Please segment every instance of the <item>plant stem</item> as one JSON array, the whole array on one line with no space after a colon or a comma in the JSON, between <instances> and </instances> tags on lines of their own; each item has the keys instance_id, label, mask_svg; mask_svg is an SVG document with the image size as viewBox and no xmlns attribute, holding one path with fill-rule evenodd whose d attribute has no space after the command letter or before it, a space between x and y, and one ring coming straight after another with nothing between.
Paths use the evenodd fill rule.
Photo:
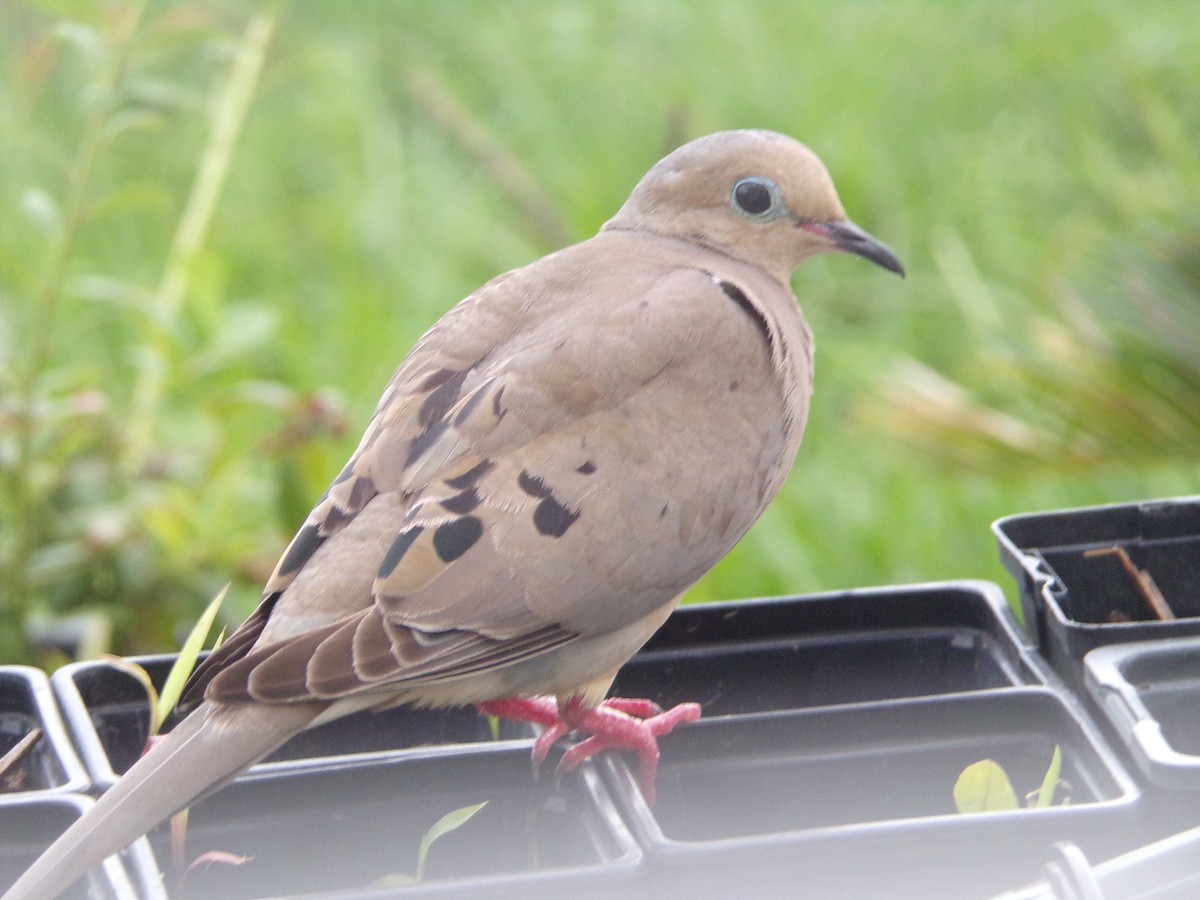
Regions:
<instances>
[{"instance_id":1,"label":"plant stem","mask_svg":"<svg viewBox=\"0 0 1200 900\"><path fill-rule=\"evenodd\" d=\"M31 388L41 374L51 350L51 342L68 266L75 241L86 216L87 194L97 156L105 140L105 128L117 103L117 91L125 76L133 44L148 0L130 6L116 28L109 65L104 72L98 86L97 99L87 118L75 160L69 173L64 224L52 249L45 277L36 295L30 339L30 353L26 370L27 388Z\"/></svg>"},{"instance_id":2,"label":"plant stem","mask_svg":"<svg viewBox=\"0 0 1200 900\"><path fill-rule=\"evenodd\" d=\"M153 299L156 312L152 322L175 322L183 306L193 263L210 230L216 206L226 182L233 155L255 93L276 17L275 7L253 15L245 30L229 78L214 107L212 130L201 158L186 206L176 229L161 279ZM170 343L169 336L162 327L152 327L147 357L141 361L133 390L121 465L126 472L135 475L143 467L150 447L155 416L165 385Z\"/></svg>"},{"instance_id":3,"label":"plant stem","mask_svg":"<svg viewBox=\"0 0 1200 900\"><path fill-rule=\"evenodd\" d=\"M445 86L431 71L415 67L408 74L407 87L411 97L425 114L460 146L522 209L533 235L550 247L559 247L575 241L575 236L569 224L546 192L521 164Z\"/></svg>"},{"instance_id":4,"label":"plant stem","mask_svg":"<svg viewBox=\"0 0 1200 900\"><path fill-rule=\"evenodd\" d=\"M8 472L7 487L12 503L12 526L16 534L11 551L3 562L6 596L0 600L0 611L9 627L0 630L0 661L8 662L29 659L31 655L23 625L34 600L29 568L37 545L40 523L44 521L44 491L34 473L42 379L52 353L54 331L74 244L87 216L88 192L97 158L104 143L106 127L117 104L118 89L123 81L147 0L127 6L113 33L108 61L97 83L97 96L85 121L75 158L68 173L63 224L51 247L45 274L35 294L29 328L27 356L16 377L15 458Z\"/></svg>"}]
</instances>

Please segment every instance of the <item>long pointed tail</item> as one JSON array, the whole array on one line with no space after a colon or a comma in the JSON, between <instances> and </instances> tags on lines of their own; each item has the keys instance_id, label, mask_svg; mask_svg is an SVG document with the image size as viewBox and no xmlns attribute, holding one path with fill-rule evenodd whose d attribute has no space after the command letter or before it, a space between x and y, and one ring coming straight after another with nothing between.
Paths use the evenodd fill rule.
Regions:
<instances>
[{"instance_id":1,"label":"long pointed tail","mask_svg":"<svg viewBox=\"0 0 1200 900\"><path fill-rule=\"evenodd\" d=\"M76 822L69 827L4 894L2 900L44 900L57 896L107 857L118 852L161 821L232 778L304 728L320 713L326 704L227 706L214 708L205 703L144 756Z\"/></svg>"}]
</instances>

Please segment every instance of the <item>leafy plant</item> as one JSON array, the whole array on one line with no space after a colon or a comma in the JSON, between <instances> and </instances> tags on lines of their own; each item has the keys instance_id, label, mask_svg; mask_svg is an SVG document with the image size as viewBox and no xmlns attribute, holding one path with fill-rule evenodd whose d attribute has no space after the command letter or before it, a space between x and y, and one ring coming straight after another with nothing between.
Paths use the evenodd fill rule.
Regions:
<instances>
[{"instance_id":1,"label":"leafy plant","mask_svg":"<svg viewBox=\"0 0 1200 900\"><path fill-rule=\"evenodd\" d=\"M422 837L418 850L416 876L416 881L424 880L428 855L435 841L445 835L465 825L470 819L487 805L487 800L480 803L458 809L446 814L435 823Z\"/></svg>"},{"instance_id":2,"label":"leafy plant","mask_svg":"<svg viewBox=\"0 0 1200 900\"><path fill-rule=\"evenodd\" d=\"M227 595L227 585L210 602L187 636L170 670L155 704L155 733L181 699L184 687L195 668L218 613ZM210 650L214 651L220 647L224 636L223 630L216 638Z\"/></svg>"},{"instance_id":3,"label":"leafy plant","mask_svg":"<svg viewBox=\"0 0 1200 900\"><path fill-rule=\"evenodd\" d=\"M956 810L961 813L1009 811L1022 808L1005 769L992 759L985 759L967 766L960 775L955 784L953 794ZM1025 805L1034 808L1047 808L1053 804L1055 794L1059 787L1062 761L1061 748L1056 745L1048 768L1038 789L1027 796Z\"/></svg>"},{"instance_id":4,"label":"leafy plant","mask_svg":"<svg viewBox=\"0 0 1200 900\"><path fill-rule=\"evenodd\" d=\"M147 748L158 738L161 726L180 700L184 688L199 659L216 618L227 594L226 586L212 599L190 631L169 671L161 692L156 690L149 674L139 665L119 658L113 659L113 663L139 680L147 692L149 717ZM197 866L215 863L226 864L242 864L250 858L219 852L205 853L187 865L186 856L186 834L189 810L183 809L172 817L170 824L172 860L172 867L176 875L177 886L181 886L185 875ZM224 635L223 631L217 635L211 649L216 650L222 642Z\"/></svg>"},{"instance_id":5,"label":"leafy plant","mask_svg":"<svg viewBox=\"0 0 1200 900\"><path fill-rule=\"evenodd\" d=\"M461 827L486 806L488 801L456 809L444 815L423 834L418 849L416 871L415 877L402 874L392 874L379 879L372 883L371 887L380 888L405 885L424 880L429 852L436 841L445 835Z\"/></svg>"},{"instance_id":6,"label":"leafy plant","mask_svg":"<svg viewBox=\"0 0 1200 900\"><path fill-rule=\"evenodd\" d=\"M41 60L30 72L32 92L73 91L91 101L78 105L78 121L48 120L44 130L77 128L73 157L60 170L35 163L20 144L10 158L25 161L22 206L38 227L24 235L28 252L8 261L0 285L0 611L12 626L0 630L0 660L34 661L23 624L35 613L61 614L99 606L112 620L116 650L124 653L170 646L178 623L190 620L216 579L235 574L237 593L253 596L270 565L271 541L263 542L262 513L279 508L262 494L263 468L277 464L291 482L308 449L342 428L336 405L273 382L246 362L270 348L274 317L259 305L226 301L206 249L275 25L273 6L249 16L240 34L198 3L161 9L144 3L109 4L39 31L39 14L29 7L14 13L30 36L16 57ZM124 167L120 160L153 135L172 135L201 146L177 157L196 160L188 189L186 168L165 174ZM138 243L144 250L121 271L103 245L114 237ZM250 416L258 423L241 443L214 439L229 423ZM164 246L156 236L162 229L172 236ZM63 140L47 134L25 140ZM178 198L179 217L168 220Z\"/></svg>"},{"instance_id":7,"label":"leafy plant","mask_svg":"<svg viewBox=\"0 0 1200 900\"><path fill-rule=\"evenodd\" d=\"M227 617L247 614L285 541L344 460L398 358L451 303L494 274L596 231L649 163L682 139L719 128L763 124L809 140L834 171L847 209L901 252L911 277L894 285L844 260L813 260L795 283L818 343L811 425L795 472L762 523L688 597L705 600L939 578L1003 577L985 527L1010 512L1195 491L1197 226L1200 87L1187 65L1194 13L1188 4L964 5L934 21L911 3L775 4L768 16L715 0L681 4L497 4L479 0L363 4L10 0L0 4L0 595L0 660L57 662L30 645L23 622L86 611L111 621L111 649L122 654L170 648L221 583L231 582ZM912 65L914 42L954 65ZM713 67L712 47L752 66Z\"/></svg>"}]
</instances>

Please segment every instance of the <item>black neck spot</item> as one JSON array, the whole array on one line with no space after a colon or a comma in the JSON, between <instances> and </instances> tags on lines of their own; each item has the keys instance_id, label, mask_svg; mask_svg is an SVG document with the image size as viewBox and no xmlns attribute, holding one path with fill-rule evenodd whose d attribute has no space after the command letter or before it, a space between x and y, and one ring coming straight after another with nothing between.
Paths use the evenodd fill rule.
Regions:
<instances>
[{"instance_id":1,"label":"black neck spot","mask_svg":"<svg viewBox=\"0 0 1200 900\"><path fill-rule=\"evenodd\" d=\"M731 282L723 280L718 280L718 285L727 296L732 300L749 316L761 333L769 348L773 351L774 347L774 340L769 323L761 311L752 303L744 292L736 285Z\"/></svg>"}]
</instances>

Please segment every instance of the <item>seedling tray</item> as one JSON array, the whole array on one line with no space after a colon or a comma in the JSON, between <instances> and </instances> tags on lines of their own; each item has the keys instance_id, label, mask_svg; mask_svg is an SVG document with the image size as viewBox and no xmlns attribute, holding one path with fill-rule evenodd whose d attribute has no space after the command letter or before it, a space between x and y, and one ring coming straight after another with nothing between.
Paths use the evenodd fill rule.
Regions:
<instances>
[{"instance_id":1,"label":"seedling tray","mask_svg":"<svg viewBox=\"0 0 1200 900\"><path fill-rule=\"evenodd\" d=\"M1194 900L1200 896L1200 829L1191 829L1094 865L1078 847L1068 844L1057 847L1054 857L1043 868L1044 879L1024 889L1004 894L996 900L1129 900Z\"/></svg>"},{"instance_id":2,"label":"seedling tray","mask_svg":"<svg viewBox=\"0 0 1200 900\"><path fill-rule=\"evenodd\" d=\"M612 693L648 697L665 705L699 699L706 717L665 737L656 810L646 808L622 754L606 754L567 781L562 796L529 773L529 731L498 743L473 709L419 715L404 709L355 717L307 735L279 761L264 763L192 809L189 856L218 851L256 858L244 866L211 865L188 877L188 897L312 896L734 896L806 893L824 897L983 897L1033 879L1054 840L1078 840L1092 852L1110 856L1132 846L1144 809L1139 790L1014 620L999 587L984 582L960 581L689 607L679 610L621 672ZM109 664L85 664L56 672L54 683L100 789L136 758L146 737L146 696L138 680ZM953 812L952 787L964 766L990 756L1000 761L1021 793L1038 788L1056 744L1062 747L1071 806L963 816ZM372 885L381 874L411 872L421 834L446 812L487 799L487 808L435 846L426 883L404 887ZM164 680L171 656L141 660L157 684ZM167 860L164 828L153 834L159 861Z\"/></svg>"},{"instance_id":3,"label":"seedling tray","mask_svg":"<svg viewBox=\"0 0 1200 900\"><path fill-rule=\"evenodd\" d=\"M1050 688L1030 687L704 720L664 740L657 806L652 810L643 802L624 759L605 757L600 768L646 854L651 872L676 891L707 889L707 895L783 895L789 887L819 897L982 897L1035 879L1046 848L1055 841L1073 839L1102 854L1127 847L1140 817L1140 793L1077 705ZM1003 765L1019 792L1038 788L1056 744L1063 750L1063 779L1070 784L1070 806L962 815L955 813L951 794L959 772L972 762L992 757Z\"/></svg>"},{"instance_id":4,"label":"seedling tray","mask_svg":"<svg viewBox=\"0 0 1200 900\"><path fill-rule=\"evenodd\" d=\"M1200 634L1200 498L1193 497L1014 516L1001 519L993 525L1002 561L1018 583L1026 627L1036 635L1041 650L1052 665L1077 684L1081 677L1082 656L1099 645ZM1144 593L1112 550L1122 549L1135 567L1149 574L1177 618L1171 622L1157 619Z\"/></svg>"},{"instance_id":5,"label":"seedling tray","mask_svg":"<svg viewBox=\"0 0 1200 900\"><path fill-rule=\"evenodd\" d=\"M1200 791L1200 639L1187 639L1135 643L1097 649L1085 657L1087 686L1093 698L1124 743L1140 769L1152 783L1166 788Z\"/></svg>"},{"instance_id":6,"label":"seedling tray","mask_svg":"<svg viewBox=\"0 0 1200 900\"><path fill-rule=\"evenodd\" d=\"M45 792L72 792L86 789L88 778L65 730L46 675L38 669L22 666L0 666L0 756L8 752L36 728L41 730L41 737L15 766L5 775L0 793L0 806L22 801Z\"/></svg>"},{"instance_id":7,"label":"seedling tray","mask_svg":"<svg viewBox=\"0 0 1200 900\"><path fill-rule=\"evenodd\" d=\"M863 702L1046 683L1047 672L1013 618L998 586L982 581L956 581L685 607L677 610L655 636L618 674L612 693L621 696L651 696L666 706L692 699L702 704L705 717Z\"/></svg>"},{"instance_id":8,"label":"seedling tray","mask_svg":"<svg viewBox=\"0 0 1200 900\"><path fill-rule=\"evenodd\" d=\"M528 746L442 748L384 758L344 758L337 766L313 769L291 761L264 765L191 808L188 830L188 858L214 850L254 858L241 866L211 864L188 874L186 884L188 898L276 897L297 894L338 897L383 895L420 896L574 896L579 891L607 890L614 897L637 875L641 855L594 771L590 769L564 780L558 790L548 780L538 784L531 776ZM377 883L382 877L415 874L417 850L423 834L447 812L486 801L488 805L461 827L437 840L430 851L425 882L400 888ZM161 862L168 859L167 831L161 827L150 835Z\"/></svg>"},{"instance_id":9,"label":"seedling tray","mask_svg":"<svg viewBox=\"0 0 1200 900\"><path fill-rule=\"evenodd\" d=\"M0 891L9 888L44 849L94 802L90 797L76 794L56 794L7 804L0 814ZM156 900L164 895L152 889L146 889L140 881L132 881L121 860L114 856L63 896L72 900ZM144 840L141 849L136 851L144 862L147 852Z\"/></svg>"},{"instance_id":10,"label":"seedling tray","mask_svg":"<svg viewBox=\"0 0 1200 900\"><path fill-rule=\"evenodd\" d=\"M105 661L88 661L62 667L51 679L72 736L97 791L109 788L142 754L149 732L149 698L140 680L118 666ZM361 712L335 723L303 731L270 756L268 760L307 760L311 765L340 764L340 758L351 754L371 754L424 747L495 741L489 720L474 709L423 710L401 707L377 713ZM161 688L174 661L174 654L129 658L146 670L157 690ZM497 735L503 740L524 740L533 736L531 728L502 721Z\"/></svg>"}]
</instances>

